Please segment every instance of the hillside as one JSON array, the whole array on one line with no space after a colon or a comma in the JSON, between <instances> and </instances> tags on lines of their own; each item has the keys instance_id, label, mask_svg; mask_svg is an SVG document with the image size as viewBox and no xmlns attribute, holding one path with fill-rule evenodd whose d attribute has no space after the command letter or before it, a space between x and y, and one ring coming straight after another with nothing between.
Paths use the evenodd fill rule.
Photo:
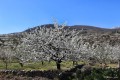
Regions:
<instances>
[{"instance_id":1,"label":"hillside","mask_svg":"<svg viewBox=\"0 0 120 80\"><path fill-rule=\"evenodd\" d=\"M81 25L74 25L72 26L65 26L64 30L65 29L69 29L74 30L72 29L81 30L83 29L84 30L90 31L88 30L97 31L111 31L115 29L109 29L96 27L95 26ZM40 29L40 27L54 28L54 25L52 24L47 24L45 25L37 26L26 30L23 32L27 32L37 29L35 28Z\"/></svg>"},{"instance_id":2,"label":"hillside","mask_svg":"<svg viewBox=\"0 0 120 80\"><path fill-rule=\"evenodd\" d=\"M82 25L76 25L72 26L65 26L64 29L74 30L72 29L77 30L81 30L81 34L85 36L86 36L84 40L84 41L89 42L91 43L95 41L104 42L109 42L111 44L116 44L120 43L120 29L116 28L118 29L109 29L96 27L92 26ZM9 42L16 40L16 38L24 36L21 34L23 33L27 33L34 32L34 30L40 30L41 27L52 28L54 28L54 25L52 24L48 24L44 25L38 26L31 28L30 28L24 31L16 33L6 34L1 34L0 37L0 45L3 41L7 42L11 41Z\"/></svg>"}]
</instances>

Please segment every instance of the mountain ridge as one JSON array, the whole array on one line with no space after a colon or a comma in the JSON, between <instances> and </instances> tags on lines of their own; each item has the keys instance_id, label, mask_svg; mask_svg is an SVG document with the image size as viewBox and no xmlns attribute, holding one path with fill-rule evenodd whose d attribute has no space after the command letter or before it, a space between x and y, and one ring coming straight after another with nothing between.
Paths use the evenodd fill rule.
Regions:
<instances>
[{"instance_id":1,"label":"mountain ridge","mask_svg":"<svg viewBox=\"0 0 120 80\"><path fill-rule=\"evenodd\" d=\"M120 28L113 28L111 29L98 27L94 26L86 25L73 25L69 26L65 26L64 30L65 29L69 29L74 30L72 29L80 30L84 29L82 30L96 30L98 32L102 31L103 32L107 31L106 32L117 30L120 30ZM35 26L31 28L24 30L20 32L16 32L5 34L0 34L1 35L12 35L10 34L14 35L12 34L18 34L24 32L28 32L36 29L37 27L39 30L40 27L53 28L54 28L54 24L42 24L44 25L36 26ZM59 26L61 26L60 24Z\"/></svg>"},{"instance_id":2,"label":"mountain ridge","mask_svg":"<svg viewBox=\"0 0 120 80\"><path fill-rule=\"evenodd\" d=\"M111 29L101 28L93 26L81 25L76 25L72 26L66 26L62 29L67 29L71 30L75 29L73 30L81 30L80 33L81 35L86 36L86 39L84 39L85 41L90 42L99 41L100 43L103 42L109 42L109 43L114 45L115 44L120 44L120 29ZM30 33L35 31L33 30L40 30L41 27L51 28L55 28L54 25L55 24L46 24L44 25L36 26L32 28L27 29L21 32L6 34L1 34L0 37L0 45L3 41L7 42L9 41L13 41L13 42L17 40L17 38L19 42L19 39L25 37L24 34L25 33L29 34Z\"/></svg>"},{"instance_id":3,"label":"mountain ridge","mask_svg":"<svg viewBox=\"0 0 120 80\"><path fill-rule=\"evenodd\" d=\"M82 25L74 25L70 26L65 26L64 29L71 29L72 30L73 29L80 30L84 29L82 30L96 30L99 31L97 30L103 31L107 31L116 30L114 29L110 29L97 27L96 26ZM45 25L35 26L35 27L24 30L23 32L26 32L24 31L28 32L32 30L35 30L37 27L39 30L40 27L53 28L54 28L54 24L43 24ZM61 26L60 24L59 26Z\"/></svg>"}]
</instances>

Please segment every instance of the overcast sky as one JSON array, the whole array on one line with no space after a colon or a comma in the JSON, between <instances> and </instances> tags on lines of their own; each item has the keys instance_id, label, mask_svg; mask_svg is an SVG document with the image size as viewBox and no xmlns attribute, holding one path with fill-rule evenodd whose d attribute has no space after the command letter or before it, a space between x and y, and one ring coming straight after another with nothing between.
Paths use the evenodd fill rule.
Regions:
<instances>
[{"instance_id":1,"label":"overcast sky","mask_svg":"<svg viewBox=\"0 0 120 80\"><path fill-rule=\"evenodd\" d=\"M0 0L0 34L18 32L20 32L26 29L36 26L44 24L48 24L53 23L52 17L56 18L60 24L65 22L66 21L67 21L67 25L88 25L100 27L109 28L120 26L120 0Z\"/></svg>"}]
</instances>

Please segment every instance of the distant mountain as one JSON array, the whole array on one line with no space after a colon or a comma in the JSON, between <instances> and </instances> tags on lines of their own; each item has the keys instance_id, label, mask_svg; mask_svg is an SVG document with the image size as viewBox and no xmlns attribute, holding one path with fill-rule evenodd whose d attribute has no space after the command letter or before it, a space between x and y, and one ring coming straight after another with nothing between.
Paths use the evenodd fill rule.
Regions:
<instances>
[{"instance_id":1,"label":"distant mountain","mask_svg":"<svg viewBox=\"0 0 120 80\"><path fill-rule=\"evenodd\" d=\"M72 29L78 30L82 30L87 32L88 33L113 33L120 32L120 28L116 28L110 29L102 28L93 26L85 25L75 25L71 26L65 26L64 29L74 30ZM46 24L44 25L36 26L32 28L27 29L21 32L12 33L8 34L0 34L0 39L1 37L5 37L8 36L6 37L11 36L18 36L22 34L20 33L26 32L30 32L36 30L34 29L40 30L41 27L52 28L54 28L54 24Z\"/></svg>"},{"instance_id":2,"label":"distant mountain","mask_svg":"<svg viewBox=\"0 0 120 80\"><path fill-rule=\"evenodd\" d=\"M75 25L71 26L65 26L64 30L65 29L67 29L74 30L72 29L79 30L83 30L87 32L88 33L113 33L117 31L120 31L120 28L118 29L119 28L115 29L110 29L97 27L93 26L85 25ZM52 24L47 24L39 26L38 26L31 28L28 29L22 32L30 32L35 30L35 29L39 30L41 28L39 27L53 28L54 28L54 25Z\"/></svg>"},{"instance_id":3,"label":"distant mountain","mask_svg":"<svg viewBox=\"0 0 120 80\"><path fill-rule=\"evenodd\" d=\"M83 29L84 30L91 30L104 31L108 31L112 29L101 28L93 26L83 25L75 25L73 26L65 26L64 30L65 29L69 29L74 30L72 29L81 30ZM40 27L53 28L54 28L54 25L52 24L47 24L39 26L38 26L31 28L28 29L23 32L29 32L33 30L38 29L39 31Z\"/></svg>"},{"instance_id":4,"label":"distant mountain","mask_svg":"<svg viewBox=\"0 0 120 80\"><path fill-rule=\"evenodd\" d=\"M83 25L76 25L72 26L65 26L64 29L66 29L73 30L73 29L77 30L81 30L81 34L85 34L84 35L89 37L85 39L87 40L85 41L95 41L96 40L102 42L104 41L109 42L113 44L114 43L120 43L120 28L111 29L101 28L93 26ZM27 32L28 33L33 31L33 33L35 29L40 30L41 27L52 28L54 28L54 25L52 24L47 24L39 26L38 26L31 28L27 29L24 31L16 33L6 34L1 34L0 37L0 44L2 40L3 41L16 40L14 39L21 36L22 37L23 36L22 33ZM90 35L93 37L88 36Z\"/></svg>"}]
</instances>

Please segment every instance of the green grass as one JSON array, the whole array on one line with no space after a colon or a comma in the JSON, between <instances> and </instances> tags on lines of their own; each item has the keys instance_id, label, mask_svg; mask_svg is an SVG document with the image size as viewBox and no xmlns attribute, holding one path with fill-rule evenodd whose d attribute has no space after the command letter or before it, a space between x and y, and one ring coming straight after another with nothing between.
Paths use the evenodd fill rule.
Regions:
<instances>
[{"instance_id":1,"label":"green grass","mask_svg":"<svg viewBox=\"0 0 120 80\"><path fill-rule=\"evenodd\" d=\"M44 61L44 62L43 66L41 62L35 62L25 63L23 67L22 67L18 64L20 63L14 62L8 64L8 69L12 69L21 70L56 70L56 65L55 61L51 61L50 64L48 61ZM61 67L63 70L70 69L72 66L73 68L72 62L73 61L64 61L61 63ZM5 65L1 60L0 63L0 69L5 69Z\"/></svg>"},{"instance_id":2,"label":"green grass","mask_svg":"<svg viewBox=\"0 0 120 80\"><path fill-rule=\"evenodd\" d=\"M48 61L44 61L44 62L43 66L41 62L33 62L25 63L23 67L22 67L18 64L20 63L14 62L8 64L8 69L21 70L56 70L56 65L55 61L51 61L50 64ZM61 69L63 70L67 70L73 67L74 67L72 63L72 61L63 61L61 64ZM0 69L5 69L5 65L1 60L0 63ZM116 64L109 64L111 68L111 65L113 67L114 66L115 68ZM82 64L85 62L78 61L78 64ZM95 67L98 67L98 64L96 64Z\"/></svg>"}]
</instances>

